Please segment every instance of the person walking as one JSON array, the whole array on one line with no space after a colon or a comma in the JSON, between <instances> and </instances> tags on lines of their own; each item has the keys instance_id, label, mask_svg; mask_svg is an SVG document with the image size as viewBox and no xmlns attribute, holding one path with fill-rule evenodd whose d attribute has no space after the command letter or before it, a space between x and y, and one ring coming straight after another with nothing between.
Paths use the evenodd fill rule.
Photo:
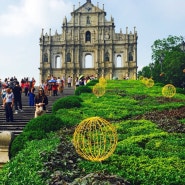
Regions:
<instances>
[{"instance_id":1,"label":"person walking","mask_svg":"<svg viewBox=\"0 0 185 185\"><path fill-rule=\"evenodd\" d=\"M29 106L32 107L33 107L35 103L34 102L35 99L34 88L31 88L30 92L28 94L29 102Z\"/></svg>"},{"instance_id":2,"label":"person walking","mask_svg":"<svg viewBox=\"0 0 185 185\"><path fill-rule=\"evenodd\" d=\"M72 79L72 77L68 76L67 83L68 83L68 87L71 87Z\"/></svg>"},{"instance_id":3,"label":"person walking","mask_svg":"<svg viewBox=\"0 0 185 185\"><path fill-rule=\"evenodd\" d=\"M7 86L3 85L2 86L1 94L2 102L6 94L6 87Z\"/></svg>"},{"instance_id":4,"label":"person walking","mask_svg":"<svg viewBox=\"0 0 185 185\"><path fill-rule=\"evenodd\" d=\"M14 99L14 95L10 88L7 88L6 90L6 94L3 100L3 106L5 110L6 120L6 122L12 121L11 122L15 121L13 119L13 113Z\"/></svg>"},{"instance_id":5,"label":"person walking","mask_svg":"<svg viewBox=\"0 0 185 185\"><path fill-rule=\"evenodd\" d=\"M22 107L22 96L21 98L22 92L22 88L20 86L18 81L17 80L15 87L13 89L14 98L15 110L15 114L18 114L18 108L19 106L19 111L22 112L23 112Z\"/></svg>"},{"instance_id":6,"label":"person walking","mask_svg":"<svg viewBox=\"0 0 185 185\"><path fill-rule=\"evenodd\" d=\"M54 96L58 96L58 85L55 81L52 86L53 97Z\"/></svg>"},{"instance_id":7,"label":"person walking","mask_svg":"<svg viewBox=\"0 0 185 185\"><path fill-rule=\"evenodd\" d=\"M75 90L78 86L79 88L80 81L78 77L76 77L75 82Z\"/></svg>"},{"instance_id":8,"label":"person walking","mask_svg":"<svg viewBox=\"0 0 185 185\"><path fill-rule=\"evenodd\" d=\"M28 94L29 89L30 85L28 81L27 80L24 84L24 91L26 97Z\"/></svg>"}]
</instances>

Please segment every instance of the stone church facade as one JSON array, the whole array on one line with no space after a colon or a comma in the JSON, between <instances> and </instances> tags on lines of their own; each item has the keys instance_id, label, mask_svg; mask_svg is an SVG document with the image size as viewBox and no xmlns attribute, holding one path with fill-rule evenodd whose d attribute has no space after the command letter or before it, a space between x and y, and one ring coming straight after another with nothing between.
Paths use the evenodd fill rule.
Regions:
<instances>
[{"instance_id":1,"label":"stone church facade","mask_svg":"<svg viewBox=\"0 0 185 185\"><path fill-rule=\"evenodd\" d=\"M51 35L51 28L48 35L46 32L45 34L43 28L40 39L40 80L46 80L48 75L52 75L56 77L66 77L71 76L74 80L76 76L84 75L85 76L93 76L98 78L103 76L107 79L111 79L115 78L122 79L129 77L131 79L137 79L137 38L138 38L136 30L128 33L128 27L125 34L120 29L120 33L115 33L115 27L114 20L111 16L109 22L106 18L106 13L103 6L101 10L98 3L96 7L90 0L86 0L84 4L76 9L73 6L73 11L71 14L71 19L69 22L65 16L62 27L62 33L58 35L57 30L54 35Z\"/></svg>"}]
</instances>

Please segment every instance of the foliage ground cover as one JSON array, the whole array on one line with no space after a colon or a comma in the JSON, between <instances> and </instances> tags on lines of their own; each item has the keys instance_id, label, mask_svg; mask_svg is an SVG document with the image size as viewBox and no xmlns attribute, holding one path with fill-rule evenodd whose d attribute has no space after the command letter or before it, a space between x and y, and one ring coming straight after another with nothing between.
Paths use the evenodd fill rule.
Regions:
<instances>
[{"instance_id":1,"label":"foliage ground cover","mask_svg":"<svg viewBox=\"0 0 185 185\"><path fill-rule=\"evenodd\" d=\"M45 182L41 176L38 172L41 171L44 167L43 158L41 154L42 153L44 153L44 158L48 158L51 151L55 150L57 146L58 146L60 141L58 137L53 133L49 133L46 138L42 140L35 140L27 142L27 147L16 155L13 160L12 160L4 166L3 170L0 170L0 185L45 185Z\"/></svg>"},{"instance_id":2,"label":"foliage ground cover","mask_svg":"<svg viewBox=\"0 0 185 185\"><path fill-rule=\"evenodd\" d=\"M185 184L185 134L184 125L185 95L177 93L173 98L166 98L162 96L162 86L156 84L151 88L147 88L144 84L139 81L125 80L113 80L107 81L106 92L103 97L97 98L93 93L81 93L79 96L82 100L80 107L74 107L69 109L63 108L56 111L55 116L61 119L62 123L70 130L66 135L68 142L65 139L62 143L62 136L61 139L62 147L59 147L50 154L50 156L45 158L43 172L41 176L48 184L66 183L81 184L79 178L83 179L85 175L96 173L104 177L100 173L119 176L119 178L124 178L126 182L118 181L127 184L137 185L141 184L146 185L150 184L155 185L181 185ZM111 157L100 163L87 161L77 156L72 144L72 137L76 125L86 118L96 116L102 117L117 127L118 139L118 144L115 151ZM7 176L8 174L7 168L17 170L15 166L10 165L14 162L14 158L5 168L0 175ZM35 148L35 153L42 153ZM30 154L29 161L34 160ZM35 172L39 170L35 167ZM38 163L40 161L38 156Z\"/></svg>"}]
</instances>

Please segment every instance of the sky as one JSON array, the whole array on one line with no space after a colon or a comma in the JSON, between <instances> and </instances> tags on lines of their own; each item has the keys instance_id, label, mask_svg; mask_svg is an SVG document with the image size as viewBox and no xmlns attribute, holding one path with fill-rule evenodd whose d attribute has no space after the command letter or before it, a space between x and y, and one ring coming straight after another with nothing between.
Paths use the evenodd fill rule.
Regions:
<instances>
[{"instance_id":1,"label":"sky","mask_svg":"<svg viewBox=\"0 0 185 185\"><path fill-rule=\"evenodd\" d=\"M85 0L11 0L0 0L1 5L0 8L0 79L4 80L4 78L14 76L19 80L24 77L35 78L38 85L40 82L39 76L40 54L39 38L43 27L45 33L49 33L49 29L51 28L51 34L54 35L56 30L59 34L63 33L61 28L64 17L66 16L68 21L71 19L71 13L73 9L74 4L76 9L87 1ZM90 0L96 7L99 2L99 8L103 9L103 3L106 14L106 19L110 21L111 15L114 19L116 33L119 33L121 28L123 33L126 33L126 27L128 27L128 31L133 33L135 26L138 36L138 41L137 60L138 70L152 62L151 57L152 52L151 47L156 39L166 39L169 35L176 36L181 36L185 37L185 13L184 9L185 5L185 0Z\"/></svg>"}]
</instances>

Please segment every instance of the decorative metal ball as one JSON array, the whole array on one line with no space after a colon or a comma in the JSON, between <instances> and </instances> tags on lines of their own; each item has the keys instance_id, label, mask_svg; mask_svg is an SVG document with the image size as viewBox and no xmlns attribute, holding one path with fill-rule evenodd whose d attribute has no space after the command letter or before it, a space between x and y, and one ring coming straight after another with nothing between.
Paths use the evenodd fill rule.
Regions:
<instances>
[{"instance_id":1,"label":"decorative metal ball","mask_svg":"<svg viewBox=\"0 0 185 185\"><path fill-rule=\"evenodd\" d=\"M107 85L107 81L104 77L100 77L99 79L99 83L102 85L106 86Z\"/></svg>"},{"instance_id":2,"label":"decorative metal ball","mask_svg":"<svg viewBox=\"0 0 185 185\"><path fill-rule=\"evenodd\" d=\"M166 85L162 88L162 92L163 96L168 97L166 98L170 98L173 97L176 93L176 89L172 84L168 84Z\"/></svg>"},{"instance_id":3,"label":"decorative metal ball","mask_svg":"<svg viewBox=\"0 0 185 185\"><path fill-rule=\"evenodd\" d=\"M151 79L147 79L147 82L146 80L145 84L148 88L153 87L154 83L154 80L150 78Z\"/></svg>"},{"instance_id":4,"label":"decorative metal ball","mask_svg":"<svg viewBox=\"0 0 185 185\"><path fill-rule=\"evenodd\" d=\"M139 79L140 80L142 81L144 77L142 76L140 76Z\"/></svg>"},{"instance_id":5,"label":"decorative metal ball","mask_svg":"<svg viewBox=\"0 0 185 185\"><path fill-rule=\"evenodd\" d=\"M105 93L105 86L99 83L98 83L94 86L93 87L93 93L96 95L94 96L100 97L104 95Z\"/></svg>"},{"instance_id":6,"label":"decorative metal ball","mask_svg":"<svg viewBox=\"0 0 185 185\"><path fill-rule=\"evenodd\" d=\"M115 127L107 121L99 117L92 117L84 120L79 124L75 130L73 137L73 143L78 154L87 160L93 161L100 162L106 159L112 155L116 148L117 142L117 132Z\"/></svg>"},{"instance_id":7,"label":"decorative metal ball","mask_svg":"<svg viewBox=\"0 0 185 185\"><path fill-rule=\"evenodd\" d=\"M149 79L145 77L142 79L142 83L146 84L146 83L148 80Z\"/></svg>"}]
</instances>

